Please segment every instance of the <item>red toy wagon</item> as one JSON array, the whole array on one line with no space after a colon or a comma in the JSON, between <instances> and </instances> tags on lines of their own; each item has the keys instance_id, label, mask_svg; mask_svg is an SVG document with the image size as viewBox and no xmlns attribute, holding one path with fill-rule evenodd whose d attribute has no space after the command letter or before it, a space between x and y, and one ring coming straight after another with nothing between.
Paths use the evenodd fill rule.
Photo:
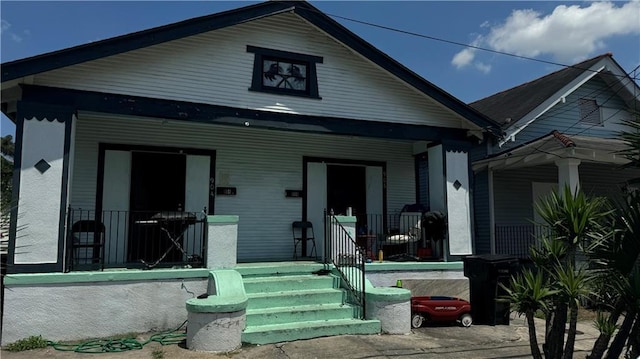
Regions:
<instances>
[{"instance_id":1,"label":"red toy wagon","mask_svg":"<svg viewBox=\"0 0 640 359\"><path fill-rule=\"evenodd\" d=\"M412 316L411 323L413 328L419 328L425 320L433 322L448 322L459 321L464 327L468 327L472 325L471 306L469 302L460 298L443 296L420 296L411 298L411 304Z\"/></svg>"}]
</instances>

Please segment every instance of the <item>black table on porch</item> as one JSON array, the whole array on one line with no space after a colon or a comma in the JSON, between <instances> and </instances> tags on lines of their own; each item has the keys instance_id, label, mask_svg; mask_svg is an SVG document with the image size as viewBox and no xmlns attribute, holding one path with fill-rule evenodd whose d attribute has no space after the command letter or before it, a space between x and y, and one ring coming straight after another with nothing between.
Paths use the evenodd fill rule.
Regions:
<instances>
[{"instance_id":1,"label":"black table on porch","mask_svg":"<svg viewBox=\"0 0 640 359\"><path fill-rule=\"evenodd\" d=\"M192 212L168 211L159 211L147 218L144 217L133 220L134 227L130 243L130 260L133 262L141 262L148 268L152 268L161 263L169 264L182 263L187 260L187 255L183 248L183 238L186 230L198 221L197 216Z\"/></svg>"}]
</instances>

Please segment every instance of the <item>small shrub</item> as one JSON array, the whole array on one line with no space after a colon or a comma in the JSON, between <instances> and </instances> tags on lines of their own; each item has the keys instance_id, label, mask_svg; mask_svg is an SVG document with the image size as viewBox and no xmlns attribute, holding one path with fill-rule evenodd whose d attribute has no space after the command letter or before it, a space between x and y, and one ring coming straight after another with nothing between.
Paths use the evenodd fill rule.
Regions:
<instances>
[{"instance_id":1,"label":"small shrub","mask_svg":"<svg viewBox=\"0 0 640 359\"><path fill-rule=\"evenodd\" d=\"M8 351L14 352L23 351L41 348L44 348L48 346L48 341L44 339L40 336L30 336L30 337L22 339L10 344L6 345L5 348Z\"/></svg>"}]
</instances>

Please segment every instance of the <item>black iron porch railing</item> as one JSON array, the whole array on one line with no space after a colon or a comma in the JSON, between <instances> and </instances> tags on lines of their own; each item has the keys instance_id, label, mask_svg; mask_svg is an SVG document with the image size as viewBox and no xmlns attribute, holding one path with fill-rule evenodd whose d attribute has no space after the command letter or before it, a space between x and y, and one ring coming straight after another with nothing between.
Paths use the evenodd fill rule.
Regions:
<instances>
[{"instance_id":1,"label":"black iron porch railing","mask_svg":"<svg viewBox=\"0 0 640 359\"><path fill-rule=\"evenodd\" d=\"M541 238L550 234L550 230L547 226L533 224L507 225L495 224L495 250L496 254L504 254L524 259L530 258L530 247L539 245Z\"/></svg>"},{"instance_id":2,"label":"black iron porch railing","mask_svg":"<svg viewBox=\"0 0 640 359\"><path fill-rule=\"evenodd\" d=\"M66 261L68 270L103 270L107 268L141 268L145 269L175 267L204 267L206 228L206 210L202 212L142 211L130 211L110 210L98 212L91 210L69 208L67 214L67 244Z\"/></svg>"},{"instance_id":3,"label":"black iron porch railing","mask_svg":"<svg viewBox=\"0 0 640 359\"><path fill-rule=\"evenodd\" d=\"M442 259L443 247L443 242L446 235L441 228L429 228L424 219L424 214L417 212L404 212L390 215L370 214L356 215L357 221L357 232L356 241L366 249L367 256L373 261L380 259L394 261L436 261Z\"/></svg>"},{"instance_id":4,"label":"black iron porch railing","mask_svg":"<svg viewBox=\"0 0 640 359\"><path fill-rule=\"evenodd\" d=\"M349 233L340 223L334 215L326 213L326 209L324 213L325 235L324 241L325 255L325 263L332 263L339 272L348 290L347 297L348 301L356 306L357 310L355 316L360 319L366 319L365 286L365 266L366 258L364 248L359 246L354 239Z\"/></svg>"}]
</instances>

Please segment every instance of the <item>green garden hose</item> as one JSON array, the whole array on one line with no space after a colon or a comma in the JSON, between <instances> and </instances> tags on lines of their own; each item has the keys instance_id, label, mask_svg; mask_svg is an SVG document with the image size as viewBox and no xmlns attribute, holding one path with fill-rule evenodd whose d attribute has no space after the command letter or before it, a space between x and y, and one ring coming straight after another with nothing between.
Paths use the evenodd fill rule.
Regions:
<instances>
[{"instance_id":1,"label":"green garden hose","mask_svg":"<svg viewBox=\"0 0 640 359\"><path fill-rule=\"evenodd\" d=\"M92 340L77 344L67 344L48 341L48 345L59 351L71 351L79 353L84 353L95 354L104 353L123 352L133 350L140 350L147 344L153 342L157 342L164 346L165 345L178 344L184 340L186 333L180 329L185 325L187 321L185 321L176 329L163 332L152 335L147 341L140 342L133 338L129 338L108 340L102 339Z\"/></svg>"}]
</instances>

